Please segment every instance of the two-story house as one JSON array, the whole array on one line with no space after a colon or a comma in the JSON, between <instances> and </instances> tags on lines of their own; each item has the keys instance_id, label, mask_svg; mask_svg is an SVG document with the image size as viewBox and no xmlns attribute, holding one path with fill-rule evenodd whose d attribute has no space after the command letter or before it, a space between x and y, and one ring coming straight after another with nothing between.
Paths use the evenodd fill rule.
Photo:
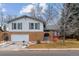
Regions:
<instances>
[{"instance_id":1,"label":"two-story house","mask_svg":"<svg viewBox=\"0 0 79 59\"><path fill-rule=\"evenodd\" d=\"M7 30L10 36L11 41L26 41L26 42L39 40L43 40L44 34L44 27L45 21L37 19L38 18L34 18L29 16L23 15L25 16L21 16L16 18L9 21L8 20L7 27L8 29Z\"/></svg>"}]
</instances>

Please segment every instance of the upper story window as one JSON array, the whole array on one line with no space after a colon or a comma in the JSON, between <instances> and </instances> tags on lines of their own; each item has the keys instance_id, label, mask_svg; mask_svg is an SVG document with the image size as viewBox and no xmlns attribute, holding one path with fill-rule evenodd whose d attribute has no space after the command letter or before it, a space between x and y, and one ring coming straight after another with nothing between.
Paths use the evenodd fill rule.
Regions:
<instances>
[{"instance_id":1,"label":"upper story window","mask_svg":"<svg viewBox=\"0 0 79 59\"><path fill-rule=\"evenodd\" d=\"M17 29L22 29L22 23L12 23L12 30Z\"/></svg>"},{"instance_id":2,"label":"upper story window","mask_svg":"<svg viewBox=\"0 0 79 59\"><path fill-rule=\"evenodd\" d=\"M16 23L12 23L12 29L16 29Z\"/></svg>"},{"instance_id":3,"label":"upper story window","mask_svg":"<svg viewBox=\"0 0 79 59\"><path fill-rule=\"evenodd\" d=\"M40 23L29 23L29 29L40 29Z\"/></svg>"},{"instance_id":4,"label":"upper story window","mask_svg":"<svg viewBox=\"0 0 79 59\"><path fill-rule=\"evenodd\" d=\"M29 29L34 29L34 23L29 23Z\"/></svg>"},{"instance_id":5,"label":"upper story window","mask_svg":"<svg viewBox=\"0 0 79 59\"><path fill-rule=\"evenodd\" d=\"M35 23L35 29L40 29L40 23Z\"/></svg>"},{"instance_id":6,"label":"upper story window","mask_svg":"<svg viewBox=\"0 0 79 59\"><path fill-rule=\"evenodd\" d=\"M18 23L18 29L22 29L22 23Z\"/></svg>"}]
</instances>

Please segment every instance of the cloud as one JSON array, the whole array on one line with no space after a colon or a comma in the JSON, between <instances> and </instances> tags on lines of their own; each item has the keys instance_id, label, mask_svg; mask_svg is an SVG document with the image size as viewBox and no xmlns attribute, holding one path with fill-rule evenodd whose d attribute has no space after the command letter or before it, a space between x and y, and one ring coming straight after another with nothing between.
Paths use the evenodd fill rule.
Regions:
<instances>
[{"instance_id":1,"label":"cloud","mask_svg":"<svg viewBox=\"0 0 79 59\"><path fill-rule=\"evenodd\" d=\"M36 8L37 4L30 4L25 6L20 10L20 14L24 14L31 13L34 9L36 12L37 8L37 6ZM47 8L46 4L44 3L40 3L39 6L41 9L41 13L45 13L45 11Z\"/></svg>"},{"instance_id":2,"label":"cloud","mask_svg":"<svg viewBox=\"0 0 79 59\"><path fill-rule=\"evenodd\" d=\"M2 8L2 12L6 12L6 9L4 8Z\"/></svg>"},{"instance_id":3,"label":"cloud","mask_svg":"<svg viewBox=\"0 0 79 59\"><path fill-rule=\"evenodd\" d=\"M4 5L0 3L0 11L5 12L6 12L6 9L2 6Z\"/></svg>"},{"instance_id":4,"label":"cloud","mask_svg":"<svg viewBox=\"0 0 79 59\"><path fill-rule=\"evenodd\" d=\"M24 6L20 11L20 14L27 13L28 13L32 12L33 6L33 4L29 4L31 5Z\"/></svg>"}]
</instances>

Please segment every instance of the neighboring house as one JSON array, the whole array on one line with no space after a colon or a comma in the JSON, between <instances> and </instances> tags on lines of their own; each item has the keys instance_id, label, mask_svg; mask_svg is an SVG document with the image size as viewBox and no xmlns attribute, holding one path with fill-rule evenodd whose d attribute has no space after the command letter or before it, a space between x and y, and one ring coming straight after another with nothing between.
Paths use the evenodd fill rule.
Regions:
<instances>
[{"instance_id":1,"label":"neighboring house","mask_svg":"<svg viewBox=\"0 0 79 59\"><path fill-rule=\"evenodd\" d=\"M21 16L11 20L7 22L7 25L8 29L7 30L10 36L12 42L13 41L26 41L26 42L39 40L43 40L44 34L44 29L45 21L37 19L38 18L35 18L24 15L25 16Z\"/></svg>"},{"instance_id":2,"label":"neighboring house","mask_svg":"<svg viewBox=\"0 0 79 59\"><path fill-rule=\"evenodd\" d=\"M58 37L59 37L60 33L59 35L59 26L55 25L47 25L45 29L44 30L44 40L50 40L51 41Z\"/></svg>"}]
</instances>

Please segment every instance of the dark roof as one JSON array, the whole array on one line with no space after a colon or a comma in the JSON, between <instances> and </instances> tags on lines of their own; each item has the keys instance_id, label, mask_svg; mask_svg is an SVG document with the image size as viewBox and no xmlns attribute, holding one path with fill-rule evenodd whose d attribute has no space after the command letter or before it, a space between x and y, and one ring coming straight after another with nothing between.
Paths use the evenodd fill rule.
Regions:
<instances>
[{"instance_id":1,"label":"dark roof","mask_svg":"<svg viewBox=\"0 0 79 59\"><path fill-rule=\"evenodd\" d=\"M56 25L47 25L45 29L46 30L59 30L59 27Z\"/></svg>"},{"instance_id":2,"label":"dark roof","mask_svg":"<svg viewBox=\"0 0 79 59\"><path fill-rule=\"evenodd\" d=\"M47 23L43 20L42 20L32 17L24 15L22 16L20 16L8 21L7 23L14 22L12 21L18 20L22 18L30 18L34 20L39 21L43 23Z\"/></svg>"}]
</instances>

